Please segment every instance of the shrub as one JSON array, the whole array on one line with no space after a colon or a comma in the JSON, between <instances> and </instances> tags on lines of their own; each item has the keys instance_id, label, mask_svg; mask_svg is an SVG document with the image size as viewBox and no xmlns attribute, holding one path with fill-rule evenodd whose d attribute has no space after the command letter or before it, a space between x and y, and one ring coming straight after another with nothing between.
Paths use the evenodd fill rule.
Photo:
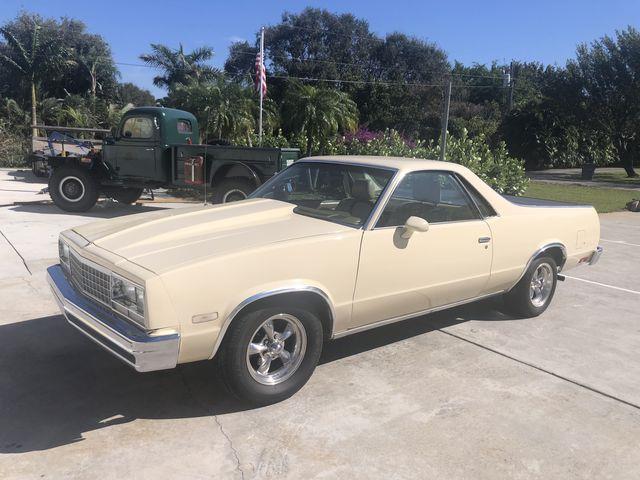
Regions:
<instances>
[{"instance_id":1,"label":"shrub","mask_svg":"<svg viewBox=\"0 0 640 480\"><path fill-rule=\"evenodd\" d=\"M467 131L463 129L459 137L448 136L447 143L447 160L460 164L470 169L499 193L518 195L525 191L528 181L525 175L523 162L509 156L505 145L502 141L492 149L484 136L480 135L473 138L469 137ZM431 159L438 159L440 155L440 146L435 142L426 143L421 141L414 142L405 138L395 130L388 130L384 132L365 132L361 130L355 134L338 138L327 145L327 154L396 156L401 157Z\"/></svg>"},{"instance_id":2,"label":"shrub","mask_svg":"<svg viewBox=\"0 0 640 480\"><path fill-rule=\"evenodd\" d=\"M10 131L5 124L0 121L0 168L24 167L28 165L25 160L28 152L28 144L26 143L25 136Z\"/></svg>"}]
</instances>

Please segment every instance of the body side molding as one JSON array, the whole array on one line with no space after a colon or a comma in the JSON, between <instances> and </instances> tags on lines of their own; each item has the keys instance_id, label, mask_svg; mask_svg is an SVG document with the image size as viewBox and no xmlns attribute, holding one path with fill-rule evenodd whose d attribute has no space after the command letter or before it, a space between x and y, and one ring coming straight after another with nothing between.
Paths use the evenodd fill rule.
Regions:
<instances>
[{"instance_id":1,"label":"body side molding","mask_svg":"<svg viewBox=\"0 0 640 480\"><path fill-rule=\"evenodd\" d=\"M504 290L501 291L485 294L467 299L416 312L395 317L364 325L336 333L331 338L335 339L362 332L371 329L390 324L440 311L445 310L477 301L490 298L504 293Z\"/></svg>"}]
</instances>

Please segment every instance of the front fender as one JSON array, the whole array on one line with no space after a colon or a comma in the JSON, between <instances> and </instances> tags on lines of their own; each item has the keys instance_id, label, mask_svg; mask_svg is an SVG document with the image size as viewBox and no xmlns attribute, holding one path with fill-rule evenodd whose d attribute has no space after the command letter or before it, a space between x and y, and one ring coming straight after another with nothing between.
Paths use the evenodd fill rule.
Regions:
<instances>
[{"instance_id":1,"label":"front fender","mask_svg":"<svg viewBox=\"0 0 640 480\"><path fill-rule=\"evenodd\" d=\"M228 329L231 324L241 311L255 302L273 296L289 293L308 292L319 296L327 305L331 314L331 325L335 323L336 313L334 303L327 289L313 281L301 280L292 280L290 281L274 283L266 285L246 291L236 297L228 303L226 311L221 320L219 333L214 345L212 352L209 358L213 358L217 352Z\"/></svg>"}]
</instances>

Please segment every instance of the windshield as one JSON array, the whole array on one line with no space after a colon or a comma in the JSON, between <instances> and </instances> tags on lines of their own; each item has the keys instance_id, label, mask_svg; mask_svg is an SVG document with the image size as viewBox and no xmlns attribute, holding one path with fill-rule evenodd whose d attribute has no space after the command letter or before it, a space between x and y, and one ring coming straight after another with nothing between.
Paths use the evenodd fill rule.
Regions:
<instances>
[{"instance_id":1,"label":"windshield","mask_svg":"<svg viewBox=\"0 0 640 480\"><path fill-rule=\"evenodd\" d=\"M255 191L249 198L265 198L283 201L296 205L295 213L356 227L362 226L366 222L378 199L394 174L393 170L336 163L298 162L271 179Z\"/></svg>"}]
</instances>

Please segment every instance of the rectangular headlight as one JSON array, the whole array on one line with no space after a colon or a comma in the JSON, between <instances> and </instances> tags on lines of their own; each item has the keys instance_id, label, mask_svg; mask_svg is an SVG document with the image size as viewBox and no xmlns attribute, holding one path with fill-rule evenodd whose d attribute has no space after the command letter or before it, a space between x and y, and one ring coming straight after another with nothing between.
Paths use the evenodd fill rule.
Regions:
<instances>
[{"instance_id":1,"label":"rectangular headlight","mask_svg":"<svg viewBox=\"0 0 640 480\"><path fill-rule=\"evenodd\" d=\"M58 245L59 249L59 256L60 262L64 269L69 270L70 255L69 251L69 247L66 242L59 237Z\"/></svg>"},{"instance_id":2,"label":"rectangular headlight","mask_svg":"<svg viewBox=\"0 0 640 480\"><path fill-rule=\"evenodd\" d=\"M139 323L144 323L144 313L145 293L144 288L124 278L112 273L111 276L111 290L110 295L112 307L119 312L131 318Z\"/></svg>"}]
</instances>

